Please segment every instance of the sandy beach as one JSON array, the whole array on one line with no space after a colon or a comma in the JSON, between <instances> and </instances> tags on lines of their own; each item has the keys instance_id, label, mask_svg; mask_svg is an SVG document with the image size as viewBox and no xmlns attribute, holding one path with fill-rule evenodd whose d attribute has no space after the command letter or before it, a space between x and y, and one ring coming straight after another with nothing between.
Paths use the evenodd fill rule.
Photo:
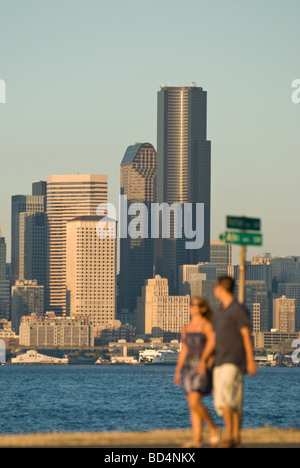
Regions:
<instances>
[{"instance_id":1,"label":"sandy beach","mask_svg":"<svg viewBox=\"0 0 300 468\"><path fill-rule=\"evenodd\" d=\"M180 448L182 444L191 438L192 434L190 430L177 430L165 430L145 432L113 432L91 433L60 433L17 435L6 435L0 436L0 448L124 448L128 447L135 448ZM300 448L300 430L289 429L281 430L277 428L270 428L266 427L259 429L244 429L242 432L242 442L244 448ZM209 447L208 432L204 431L204 447Z\"/></svg>"}]
</instances>

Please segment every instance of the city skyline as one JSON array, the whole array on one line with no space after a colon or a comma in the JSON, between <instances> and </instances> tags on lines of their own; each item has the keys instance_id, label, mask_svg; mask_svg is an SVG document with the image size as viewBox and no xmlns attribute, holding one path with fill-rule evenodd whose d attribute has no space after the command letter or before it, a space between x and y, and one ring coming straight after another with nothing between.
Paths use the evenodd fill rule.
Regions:
<instances>
[{"instance_id":1,"label":"city skyline","mask_svg":"<svg viewBox=\"0 0 300 468\"><path fill-rule=\"evenodd\" d=\"M27 193L27 188L33 180L45 180L49 174L99 173L108 175L110 200L117 205L120 156L126 147L138 141L147 141L157 148L156 129L156 93L162 84L190 86L196 80L208 93L208 139L212 141L212 239L225 229L225 215L244 215L262 218L263 248L249 249L250 253L266 251L278 256L299 255L300 220L296 214L299 195L297 176L299 144L298 129L300 106L291 101L293 81L300 77L297 62L297 21L300 5L291 0L291 13L280 1L240 5L238 1L232 0L225 6L220 0L210 3L189 1L183 11L178 1L159 3L154 2L142 11L139 2L132 1L125 5L121 1L107 5L100 2L66 1L62 4L57 2L38 4L17 2L18 10L10 4L2 5L0 22L3 38L0 47L1 64L0 77L6 82L7 102L0 105L0 123L2 131L0 146L3 164L0 192L0 208L3 231L10 253L10 197L18 193ZM87 23L89 34L81 34Z\"/></svg>"},{"instance_id":2,"label":"city skyline","mask_svg":"<svg viewBox=\"0 0 300 468\"><path fill-rule=\"evenodd\" d=\"M97 447L104 450L103 461L128 463L147 462L197 462L199 448L300 447L300 431L295 390L299 379L300 357L300 192L299 175L300 133L299 0L254 0L245 3L238 0L110 0L0 0L0 364L4 391L1 399L0 446Z\"/></svg>"}]
</instances>

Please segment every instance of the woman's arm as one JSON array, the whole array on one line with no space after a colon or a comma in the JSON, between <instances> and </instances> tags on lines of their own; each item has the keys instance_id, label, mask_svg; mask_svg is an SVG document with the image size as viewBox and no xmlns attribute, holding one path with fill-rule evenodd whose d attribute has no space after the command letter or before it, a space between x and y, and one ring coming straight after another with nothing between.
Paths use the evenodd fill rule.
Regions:
<instances>
[{"instance_id":1,"label":"woman's arm","mask_svg":"<svg viewBox=\"0 0 300 468\"><path fill-rule=\"evenodd\" d=\"M212 323L208 321L204 329L204 335L205 333L207 339L206 344L204 350L202 354L201 360L198 368L198 372L201 374L206 374L207 362L213 355L215 350L216 339L215 341L215 334Z\"/></svg>"},{"instance_id":2,"label":"woman's arm","mask_svg":"<svg viewBox=\"0 0 300 468\"><path fill-rule=\"evenodd\" d=\"M186 329L184 329L181 336L181 340L182 346L179 355L175 371L174 380L175 384L179 386L181 385L181 372L187 357L188 352L188 348L185 342Z\"/></svg>"}]
</instances>

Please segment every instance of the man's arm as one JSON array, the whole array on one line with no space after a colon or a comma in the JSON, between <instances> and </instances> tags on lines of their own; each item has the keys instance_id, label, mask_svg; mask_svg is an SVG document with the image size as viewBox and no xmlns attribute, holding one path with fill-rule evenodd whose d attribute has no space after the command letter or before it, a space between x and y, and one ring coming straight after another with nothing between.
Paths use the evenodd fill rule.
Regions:
<instances>
[{"instance_id":1,"label":"man's arm","mask_svg":"<svg viewBox=\"0 0 300 468\"><path fill-rule=\"evenodd\" d=\"M205 328L205 332L207 340L205 347L203 351L200 363L197 370L201 374L206 374L207 362L209 358L213 355L215 351L216 341L215 333L212 324L208 324Z\"/></svg>"},{"instance_id":2,"label":"man's arm","mask_svg":"<svg viewBox=\"0 0 300 468\"><path fill-rule=\"evenodd\" d=\"M248 327L244 327L240 329L240 331L242 336L244 347L246 358L247 371L250 376L256 376L257 372L257 368L254 359L253 349L251 337L250 333L250 329Z\"/></svg>"}]
</instances>

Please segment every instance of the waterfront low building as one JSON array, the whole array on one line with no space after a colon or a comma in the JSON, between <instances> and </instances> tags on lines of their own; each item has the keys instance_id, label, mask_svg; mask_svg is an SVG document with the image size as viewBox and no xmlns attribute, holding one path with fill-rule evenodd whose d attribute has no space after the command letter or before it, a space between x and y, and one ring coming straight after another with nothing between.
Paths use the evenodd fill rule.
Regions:
<instances>
[{"instance_id":1,"label":"waterfront low building","mask_svg":"<svg viewBox=\"0 0 300 468\"><path fill-rule=\"evenodd\" d=\"M292 342L293 341L299 339L300 335L299 332L291 333L282 333L275 329L269 332L263 332L253 333L252 336L253 336L254 348L265 349L272 349L277 348L281 344L288 341Z\"/></svg>"},{"instance_id":2,"label":"waterfront low building","mask_svg":"<svg viewBox=\"0 0 300 468\"><path fill-rule=\"evenodd\" d=\"M134 327L128 324L123 324L118 320L112 320L112 321L94 328L94 332L95 346L99 345L103 345L104 343L115 342L120 340L124 340L127 342L131 342L135 340L136 336L136 332Z\"/></svg>"},{"instance_id":3,"label":"waterfront low building","mask_svg":"<svg viewBox=\"0 0 300 468\"><path fill-rule=\"evenodd\" d=\"M38 316L33 314L32 315L23 317L20 326L19 342L20 346L36 347L43 348L57 347L62 348L77 348L94 346L94 340L93 329L90 325L87 318L78 316L72 317L58 317L53 313L47 313L45 317Z\"/></svg>"},{"instance_id":4,"label":"waterfront low building","mask_svg":"<svg viewBox=\"0 0 300 468\"><path fill-rule=\"evenodd\" d=\"M25 353L16 357L11 359L11 364L68 364L68 359L67 357L61 358L57 358L50 356L48 356L41 354L34 350L30 350Z\"/></svg>"},{"instance_id":5,"label":"waterfront low building","mask_svg":"<svg viewBox=\"0 0 300 468\"><path fill-rule=\"evenodd\" d=\"M12 322L7 320L8 319L0 319L0 340L1 340L5 343L6 347L15 346L19 343L18 337L12 329Z\"/></svg>"}]
</instances>

